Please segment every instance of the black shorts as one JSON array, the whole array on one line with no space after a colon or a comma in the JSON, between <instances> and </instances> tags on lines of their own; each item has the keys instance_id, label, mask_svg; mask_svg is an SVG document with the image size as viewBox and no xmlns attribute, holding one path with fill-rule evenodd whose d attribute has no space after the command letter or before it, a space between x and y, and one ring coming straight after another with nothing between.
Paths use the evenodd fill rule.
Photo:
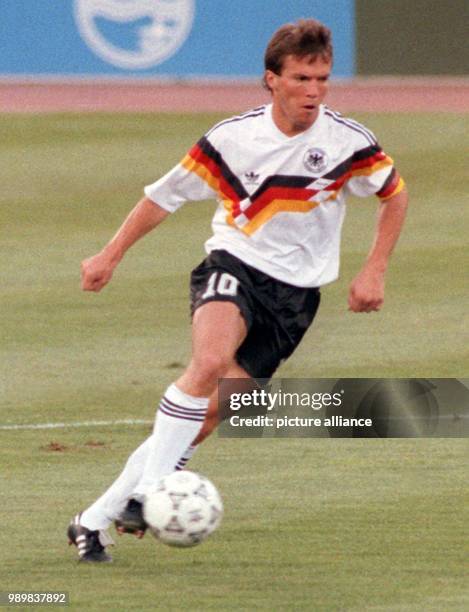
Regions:
<instances>
[{"instance_id":1,"label":"black shorts","mask_svg":"<svg viewBox=\"0 0 469 612\"><path fill-rule=\"evenodd\" d=\"M289 357L298 345L314 318L320 302L320 292L318 288L301 288L280 281L244 263L239 259L224 250L215 250L209 254L203 262L193 270L191 277L191 315L202 305L211 301L230 301L237 305L246 322L248 334L236 353L237 362L254 378L270 378L283 360Z\"/></svg>"}]
</instances>

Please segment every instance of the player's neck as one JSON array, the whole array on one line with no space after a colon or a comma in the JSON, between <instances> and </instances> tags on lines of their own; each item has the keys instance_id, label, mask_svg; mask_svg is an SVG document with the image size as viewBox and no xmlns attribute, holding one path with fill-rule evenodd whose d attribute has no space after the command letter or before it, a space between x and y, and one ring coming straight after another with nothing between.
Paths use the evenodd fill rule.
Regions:
<instances>
[{"instance_id":1,"label":"player's neck","mask_svg":"<svg viewBox=\"0 0 469 612\"><path fill-rule=\"evenodd\" d=\"M315 113L303 120L290 118L284 113L282 111L277 105L273 104L272 107L272 119L275 125L281 133L282 132L286 137L292 138L309 130L313 126L319 115L319 107L317 108Z\"/></svg>"}]
</instances>

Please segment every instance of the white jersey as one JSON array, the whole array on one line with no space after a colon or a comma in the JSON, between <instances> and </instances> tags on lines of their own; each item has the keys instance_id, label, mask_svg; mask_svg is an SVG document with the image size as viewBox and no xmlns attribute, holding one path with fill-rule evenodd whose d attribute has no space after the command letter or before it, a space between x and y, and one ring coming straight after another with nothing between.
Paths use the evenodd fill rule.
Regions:
<instances>
[{"instance_id":1,"label":"white jersey","mask_svg":"<svg viewBox=\"0 0 469 612\"><path fill-rule=\"evenodd\" d=\"M293 137L288 137L277 128L272 118L272 105L266 105L219 123L198 142L174 169L145 189L146 196L166 210L173 212L186 202L216 198L218 206L212 221L213 235L205 244L206 250L224 249L244 262L279 280L300 287L318 287L338 278L340 237L345 211L346 193L364 197L377 193L382 198L390 197L402 189L403 183L394 169L392 160L383 152L372 133L360 124L322 106L317 119L309 129Z\"/></svg>"}]
</instances>

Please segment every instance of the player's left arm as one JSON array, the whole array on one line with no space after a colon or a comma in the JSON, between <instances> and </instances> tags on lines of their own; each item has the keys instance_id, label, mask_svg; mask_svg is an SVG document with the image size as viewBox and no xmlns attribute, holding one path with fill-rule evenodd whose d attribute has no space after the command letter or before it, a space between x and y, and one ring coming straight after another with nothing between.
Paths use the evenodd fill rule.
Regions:
<instances>
[{"instance_id":1,"label":"player's left arm","mask_svg":"<svg viewBox=\"0 0 469 612\"><path fill-rule=\"evenodd\" d=\"M373 243L364 265L361 270L351 283L348 300L349 309L354 312L370 312L379 310L384 302L385 274L391 254L402 230L408 203L408 194L405 187L398 193L382 201L379 206L377 223Z\"/></svg>"}]
</instances>

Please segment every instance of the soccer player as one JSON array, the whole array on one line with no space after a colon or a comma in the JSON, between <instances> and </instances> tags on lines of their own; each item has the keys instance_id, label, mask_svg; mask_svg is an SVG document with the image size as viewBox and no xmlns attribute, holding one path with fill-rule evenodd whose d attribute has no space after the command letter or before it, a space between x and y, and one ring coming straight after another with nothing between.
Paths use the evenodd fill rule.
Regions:
<instances>
[{"instance_id":1,"label":"soccer player","mask_svg":"<svg viewBox=\"0 0 469 612\"><path fill-rule=\"evenodd\" d=\"M320 286L338 278L340 238L347 194L364 197L377 195L380 201L374 240L363 267L350 285L348 308L357 313L378 311L384 302L384 274L402 226L407 206L407 192L391 158L384 153L372 133L361 124L338 114L323 104L328 88L333 55L330 31L316 20L303 20L283 26L275 32L266 49L264 82L273 102L217 124L199 140L175 168L145 189L145 193L111 241L98 254L82 262L82 289L98 293L109 281L128 248L189 200L217 199L218 205L212 221L213 235L205 244L207 256L191 276L192 358L182 375L168 387L160 402L152 435L131 455L121 475L95 503L73 519L67 532L83 561L108 561L106 528L115 520L118 531L142 536L146 528L141 508L147 490L163 476L185 465L197 444L217 425L217 382L219 378L270 378L282 361L292 354L314 318L320 299Z\"/></svg>"}]
</instances>

